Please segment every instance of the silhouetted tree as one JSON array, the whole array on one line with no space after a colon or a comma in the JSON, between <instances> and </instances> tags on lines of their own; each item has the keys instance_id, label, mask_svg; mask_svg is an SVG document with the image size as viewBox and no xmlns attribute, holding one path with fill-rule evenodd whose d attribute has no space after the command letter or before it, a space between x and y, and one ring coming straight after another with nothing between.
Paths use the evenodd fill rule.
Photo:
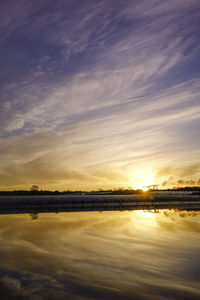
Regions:
<instances>
[{"instance_id":1,"label":"silhouetted tree","mask_svg":"<svg viewBox=\"0 0 200 300\"><path fill-rule=\"evenodd\" d=\"M40 188L36 185L32 185L31 190L32 191L38 191L39 189Z\"/></svg>"}]
</instances>

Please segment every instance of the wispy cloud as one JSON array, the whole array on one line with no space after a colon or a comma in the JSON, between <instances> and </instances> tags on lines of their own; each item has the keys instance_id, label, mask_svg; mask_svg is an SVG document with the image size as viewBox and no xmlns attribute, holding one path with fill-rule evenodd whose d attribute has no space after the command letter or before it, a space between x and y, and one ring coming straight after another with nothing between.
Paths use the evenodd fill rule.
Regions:
<instances>
[{"instance_id":1,"label":"wispy cloud","mask_svg":"<svg viewBox=\"0 0 200 300\"><path fill-rule=\"evenodd\" d=\"M55 2L43 1L39 4L32 6L21 1L15 3L13 10L9 11L7 2L3 2L3 9L7 11L1 25L2 29L1 33L2 85L0 118L1 154L2 160L0 168L3 185L12 180L13 186L17 180L26 185L36 180L46 182L52 181L64 187L64 183L78 186L81 180L86 188L91 181L94 186L99 186L104 178L107 186L118 184L131 184L131 176L135 169L146 169L155 174L161 169L174 165L180 167L184 158L191 164L197 164L199 160L198 148L199 122L200 113L199 98L199 77L198 54L200 49L198 41L198 14L200 6L198 1L171 1L152 0L150 4L145 1L136 2L128 1L102 1L86 2L61 1ZM23 12L20 16L19 9L23 5Z\"/></svg>"}]
</instances>

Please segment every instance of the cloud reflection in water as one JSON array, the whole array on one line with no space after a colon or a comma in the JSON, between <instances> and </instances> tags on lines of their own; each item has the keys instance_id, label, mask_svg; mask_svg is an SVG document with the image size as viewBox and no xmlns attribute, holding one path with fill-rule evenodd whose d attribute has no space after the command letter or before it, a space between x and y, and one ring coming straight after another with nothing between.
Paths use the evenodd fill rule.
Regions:
<instances>
[{"instance_id":1,"label":"cloud reflection in water","mask_svg":"<svg viewBox=\"0 0 200 300\"><path fill-rule=\"evenodd\" d=\"M32 220L31 216L27 215L0 216L0 264L1 284L0 288L9 298L26 299L67 299L189 299L199 299L200 295L199 286L200 273L198 268L199 264L200 233L200 216L198 212L183 212L166 210L158 213L138 211L130 212L107 212L99 213L95 212L50 214L41 214L37 220Z\"/></svg>"}]
</instances>

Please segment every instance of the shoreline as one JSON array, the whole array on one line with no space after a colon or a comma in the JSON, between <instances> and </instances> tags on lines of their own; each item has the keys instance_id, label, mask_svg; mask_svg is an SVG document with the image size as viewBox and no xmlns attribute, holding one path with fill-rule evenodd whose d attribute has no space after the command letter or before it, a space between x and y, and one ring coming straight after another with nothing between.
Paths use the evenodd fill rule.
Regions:
<instances>
[{"instance_id":1,"label":"shoreline","mask_svg":"<svg viewBox=\"0 0 200 300\"><path fill-rule=\"evenodd\" d=\"M200 195L157 195L145 194L143 195L82 195L74 196L76 195L48 196L0 196L0 214L9 214L30 213L34 214L56 212L54 213L62 212L66 212L107 211L143 210L171 209L190 210L200 210Z\"/></svg>"}]
</instances>

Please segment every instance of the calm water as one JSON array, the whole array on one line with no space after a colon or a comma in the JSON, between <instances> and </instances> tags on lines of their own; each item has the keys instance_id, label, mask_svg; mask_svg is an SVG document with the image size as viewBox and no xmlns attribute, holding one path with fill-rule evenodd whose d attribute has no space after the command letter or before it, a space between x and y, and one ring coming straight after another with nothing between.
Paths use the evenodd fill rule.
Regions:
<instances>
[{"instance_id":1,"label":"calm water","mask_svg":"<svg viewBox=\"0 0 200 300\"><path fill-rule=\"evenodd\" d=\"M164 210L156 213L140 211L118 212L105 212L101 213L95 212L48 214L40 214L37 220L29 215L0 215L0 271L1 279L0 283L1 299L135 299L200 299L200 212L193 212Z\"/></svg>"}]
</instances>

